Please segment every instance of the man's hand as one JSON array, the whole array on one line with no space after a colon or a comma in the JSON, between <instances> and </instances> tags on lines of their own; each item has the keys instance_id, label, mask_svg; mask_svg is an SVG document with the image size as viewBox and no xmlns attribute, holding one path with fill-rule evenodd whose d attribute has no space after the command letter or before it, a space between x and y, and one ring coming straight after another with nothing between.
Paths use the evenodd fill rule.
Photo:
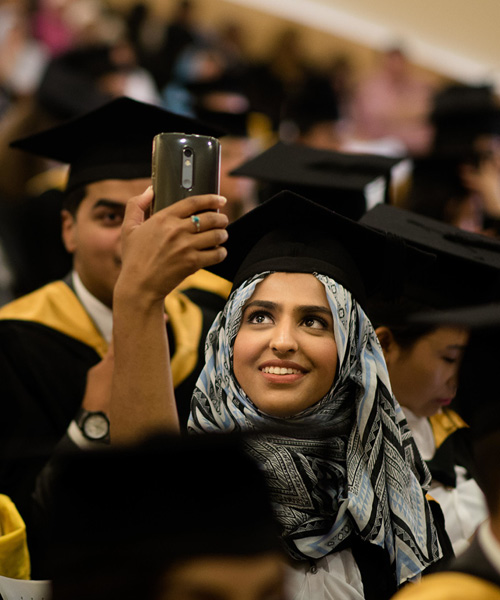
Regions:
<instances>
[{"instance_id":1,"label":"man's hand","mask_svg":"<svg viewBox=\"0 0 500 600\"><path fill-rule=\"evenodd\" d=\"M109 415L111 398L112 380L114 365L114 350L112 342L108 351L101 361L94 366L88 371L86 388L82 406L85 409L92 412L97 411L101 411Z\"/></svg>"}]
</instances>

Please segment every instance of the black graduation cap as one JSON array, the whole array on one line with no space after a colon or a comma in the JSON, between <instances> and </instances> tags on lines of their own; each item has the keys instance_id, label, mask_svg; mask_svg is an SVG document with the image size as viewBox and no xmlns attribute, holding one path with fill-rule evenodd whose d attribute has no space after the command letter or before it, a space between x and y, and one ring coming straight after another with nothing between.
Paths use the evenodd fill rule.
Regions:
<instances>
[{"instance_id":1,"label":"black graduation cap","mask_svg":"<svg viewBox=\"0 0 500 600\"><path fill-rule=\"evenodd\" d=\"M500 397L498 391L498 382L495 376L500 363L500 302L469 306L445 310L417 313L411 317L410 323L440 326L455 326L467 328L472 332L461 363L457 393L453 405L469 425L474 439L478 439L494 431L500 431Z\"/></svg>"},{"instance_id":2,"label":"black graduation cap","mask_svg":"<svg viewBox=\"0 0 500 600\"><path fill-rule=\"evenodd\" d=\"M399 235L409 244L436 255L436 261L428 271L421 272L421 276L408 283L405 293L422 303L439 308L445 308L481 302L490 302L500 298L500 241L494 238L465 231L444 222L421 215L409 210L389 205L378 205L366 213L361 219L362 223L384 233Z\"/></svg>"},{"instance_id":3,"label":"black graduation cap","mask_svg":"<svg viewBox=\"0 0 500 600\"><path fill-rule=\"evenodd\" d=\"M205 123L213 125L223 130L225 135L236 137L248 137L249 133L248 129L251 112L250 100L246 95L244 82L241 75L227 73L215 80L188 82L186 87L191 97L192 110L198 119Z\"/></svg>"},{"instance_id":4,"label":"black graduation cap","mask_svg":"<svg viewBox=\"0 0 500 600\"><path fill-rule=\"evenodd\" d=\"M447 153L434 152L426 156L414 159L411 176L411 181L406 200L409 209L421 214L440 220L446 220L446 208L451 199L462 200L471 193L464 185L461 175L462 167L473 159L473 153L454 155Z\"/></svg>"},{"instance_id":5,"label":"black graduation cap","mask_svg":"<svg viewBox=\"0 0 500 600\"><path fill-rule=\"evenodd\" d=\"M433 106L431 110L430 119L436 130L433 145L438 151L453 154L468 152L473 149L475 139L482 134L500 133L500 106L492 85L475 85L452 84L437 92L433 99Z\"/></svg>"},{"instance_id":6,"label":"black graduation cap","mask_svg":"<svg viewBox=\"0 0 500 600\"><path fill-rule=\"evenodd\" d=\"M154 105L137 101L127 97L122 97L113 100L92 111L58 126L11 143L13 147L63 163L70 163L70 169L67 190L89 183L106 179L133 179L151 176L151 163L152 143L155 135L162 132L177 132L206 135L217 137L222 133L220 129L202 123L196 120L170 112Z\"/></svg>"},{"instance_id":7,"label":"black graduation cap","mask_svg":"<svg viewBox=\"0 0 500 600\"><path fill-rule=\"evenodd\" d=\"M174 562L201 556L249 555L281 550L267 485L259 467L248 454L244 435L237 434L192 436L185 437L162 434L135 445L69 454L61 458L56 471L49 512L50 536L49 567L55 586L73 585L78 598L86 598L75 586L108 584L114 576L116 585L130 581L134 574L142 585L147 587L149 571L159 576ZM127 593L126 597L150 597L142 594L134 596ZM123 597L113 592L109 597Z\"/></svg>"},{"instance_id":8,"label":"black graduation cap","mask_svg":"<svg viewBox=\"0 0 500 600\"><path fill-rule=\"evenodd\" d=\"M219 111L203 109L198 109L196 113L198 118L203 122L219 128L223 131L225 136L237 137L242 138L249 137L249 122L251 113L249 111L237 112Z\"/></svg>"},{"instance_id":9,"label":"black graduation cap","mask_svg":"<svg viewBox=\"0 0 500 600\"><path fill-rule=\"evenodd\" d=\"M114 59L113 45L106 43L93 43L73 48L52 58L44 71L36 93L37 100L42 107L59 120L69 119L101 106L112 99L111 94L102 91L99 86L99 79L108 74L129 71L128 67Z\"/></svg>"},{"instance_id":10,"label":"black graduation cap","mask_svg":"<svg viewBox=\"0 0 500 600\"><path fill-rule=\"evenodd\" d=\"M347 218L290 191L283 191L239 218L228 226L229 240L224 244L228 253L225 261L208 269L233 283L233 289L255 274L265 271L319 273L329 276L346 287L362 305L367 295L375 293L393 294L398 292L400 281L421 268L426 269L434 255L408 247L397 236L387 235Z\"/></svg>"},{"instance_id":11,"label":"black graduation cap","mask_svg":"<svg viewBox=\"0 0 500 600\"><path fill-rule=\"evenodd\" d=\"M297 144L278 143L232 171L230 175L251 177L268 184L265 195L266 199L285 189L293 191L348 217L357 220L367 209L380 202L387 202L389 198L391 170L401 159L376 155L348 154L319 149Z\"/></svg>"},{"instance_id":12,"label":"black graduation cap","mask_svg":"<svg viewBox=\"0 0 500 600\"><path fill-rule=\"evenodd\" d=\"M282 114L282 120L294 123L301 133L305 133L313 126L318 123L329 121L335 122L339 120L340 116L337 96L332 87L330 80L326 77L316 75L312 75L297 89L288 93L283 105Z\"/></svg>"}]
</instances>

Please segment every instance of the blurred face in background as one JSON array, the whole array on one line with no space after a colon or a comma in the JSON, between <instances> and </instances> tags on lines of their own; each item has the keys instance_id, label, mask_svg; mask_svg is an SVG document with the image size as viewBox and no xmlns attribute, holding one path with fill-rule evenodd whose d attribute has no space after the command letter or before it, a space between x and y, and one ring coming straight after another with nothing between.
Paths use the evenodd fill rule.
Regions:
<instances>
[{"instance_id":1,"label":"blurred face in background","mask_svg":"<svg viewBox=\"0 0 500 600\"><path fill-rule=\"evenodd\" d=\"M381 327L376 330L382 345L389 373L393 393L402 406L410 409L418 417L429 417L450 404L456 394L459 368L469 336L468 330L452 327L440 327L419 338L408 347L404 348L397 343L387 327Z\"/></svg>"}]
</instances>

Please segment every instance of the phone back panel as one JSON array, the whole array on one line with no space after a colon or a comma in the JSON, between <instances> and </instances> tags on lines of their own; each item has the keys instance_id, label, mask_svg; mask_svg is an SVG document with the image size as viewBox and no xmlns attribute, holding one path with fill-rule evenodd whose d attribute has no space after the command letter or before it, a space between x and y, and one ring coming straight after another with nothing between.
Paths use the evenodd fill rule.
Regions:
<instances>
[{"instance_id":1,"label":"phone back panel","mask_svg":"<svg viewBox=\"0 0 500 600\"><path fill-rule=\"evenodd\" d=\"M188 196L212 193L219 194L220 158L220 144L216 137L178 133L162 133L155 136L153 144L152 169L152 177L155 200L153 208L154 212Z\"/></svg>"}]
</instances>

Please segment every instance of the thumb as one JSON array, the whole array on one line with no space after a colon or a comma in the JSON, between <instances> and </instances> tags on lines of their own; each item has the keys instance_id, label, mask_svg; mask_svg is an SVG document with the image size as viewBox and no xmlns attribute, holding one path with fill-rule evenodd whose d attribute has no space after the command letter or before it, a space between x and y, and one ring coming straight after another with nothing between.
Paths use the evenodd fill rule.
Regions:
<instances>
[{"instance_id":1,"label":"thumb","mask_svg":"<svg viewBox=\"0 0 500 600\"><path fill-rule=\"evenodd\" d=\"M153 200L153 189L150 185L141 195L133 197L127 202L122 229L128 231L142 224L145 220L147 211Z\"/></svg>"}]
</instances>

